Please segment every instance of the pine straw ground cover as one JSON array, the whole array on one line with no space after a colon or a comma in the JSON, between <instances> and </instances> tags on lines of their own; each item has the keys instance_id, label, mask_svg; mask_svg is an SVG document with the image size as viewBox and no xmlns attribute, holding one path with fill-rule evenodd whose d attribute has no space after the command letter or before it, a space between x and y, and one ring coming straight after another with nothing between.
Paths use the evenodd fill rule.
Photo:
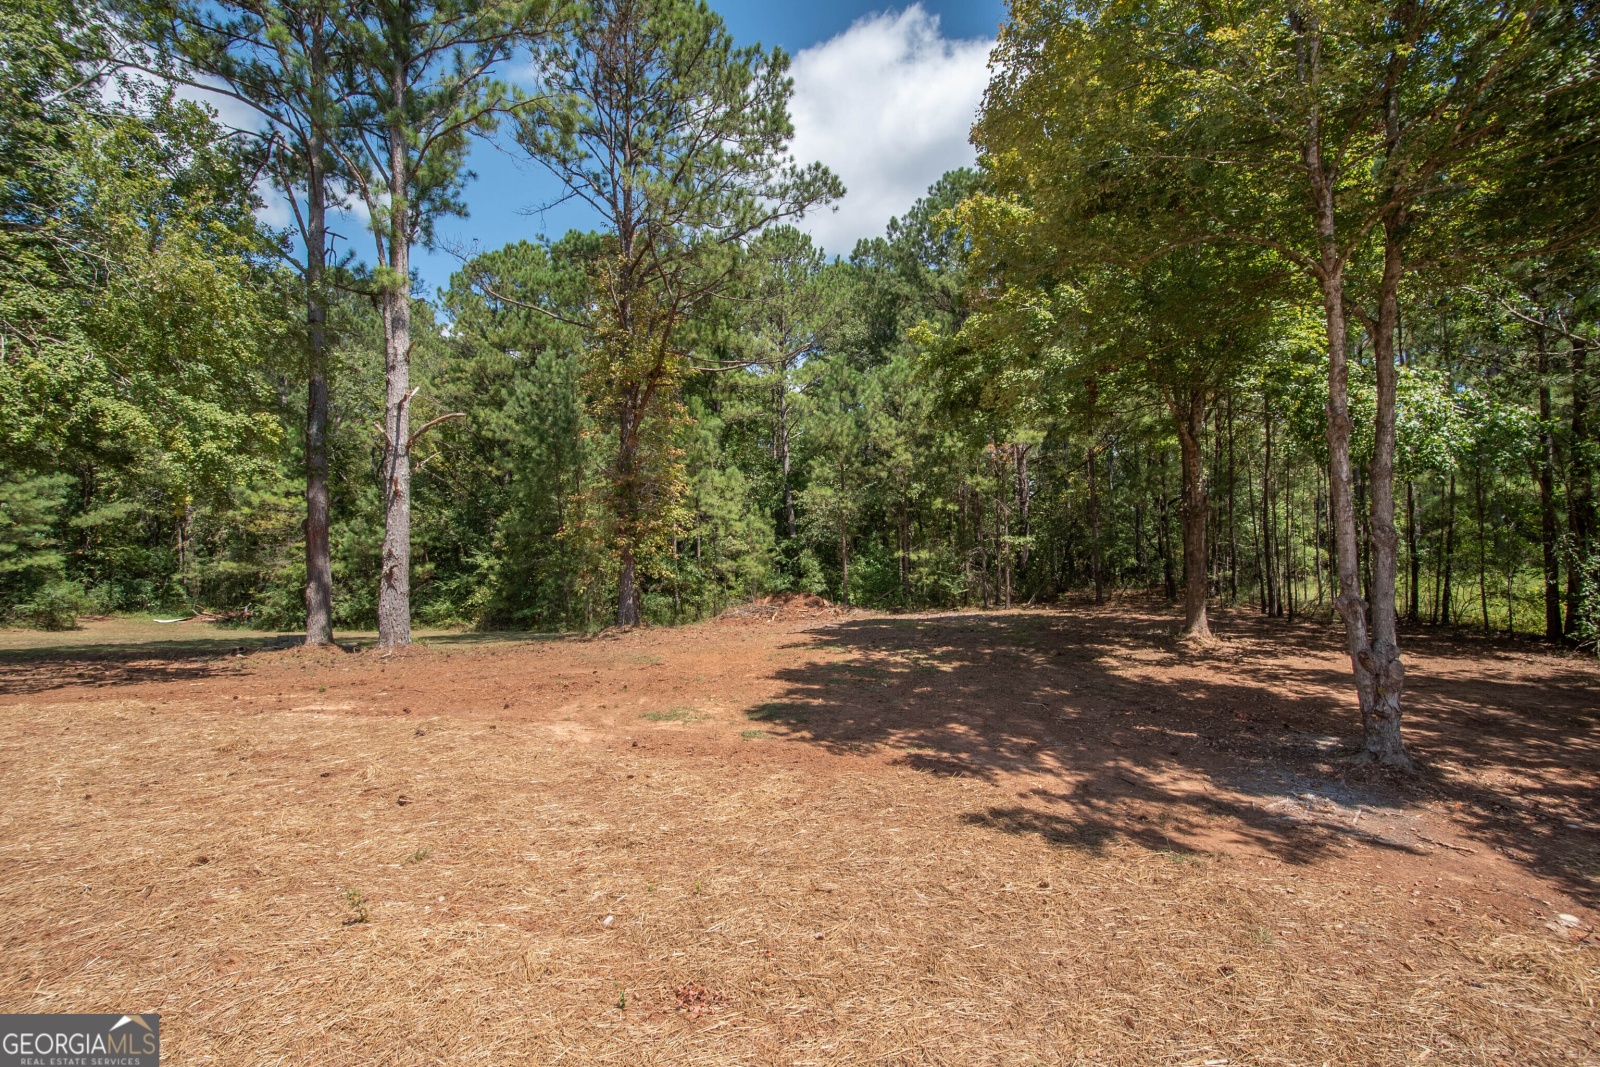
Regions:
<instances>
[{"instance_id":1,"label":"pine straw ground cover","mask_svg":"<svg viewBox=\"0 0 1600 1067\"><path fill-rule=\"evenodd\" d=\"M1335 879L1267 857L1208 855L999 830L980 815L1004 800L993 783L838 756L787 759L803 742L755 732L738 711L708 713L705 721L607 730L581 720L489 720L437 714L375 716L241 707L222 698L154 700L105 693L64 702L43 692L1 709L0 753L0 1011L160 1011L167 1064L193 1064L1586 1064L1597 1064L1597 951L1484 913L1424 923L1392 885Z\"/></svg>"}]
</instances>

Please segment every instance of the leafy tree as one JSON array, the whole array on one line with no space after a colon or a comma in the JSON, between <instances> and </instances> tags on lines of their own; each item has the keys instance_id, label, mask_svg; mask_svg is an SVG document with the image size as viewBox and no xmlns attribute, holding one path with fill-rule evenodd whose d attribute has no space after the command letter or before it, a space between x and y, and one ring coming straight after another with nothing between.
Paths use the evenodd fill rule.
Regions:
<instances>
[{"instance_id":1,"label":"leafy tree","mask_svg":"<svg viewBox=\"0 0 1600 1067\"><path fill-rule=\"evenodd\" d=\"M1133 0L1080 5L1018 0L1006 31L977 140L989 159L1029 152L1040 172L1063 176L1044 191L1066 202L1111 204L1097 237L1111 258L1137 259L1198 241L1230 241L1270 248L1320 288L1325 317L1329 389L1328 448L1340 594L1369 757L1383 763L1410 767L1399 729L1403 681L1394 610L1396 551L1393 488L1397 324L1400 286L1428 239L1465 214L1474 174L1497 173L1529 158L1551 130L1536 131L1518 121L1536 93L1574 72L1581 52L1561 46L1588 12L1565 12L1538 4L1355 3L1226 4L1197 11L1186 3ZM1350 459L1348 317L1353 313L1374 342L1376 404L1369 472L1371 596L1362 597ZM1037 210L1039 206L1002 202L993 211ZM1566 72L1549 65L1552 54L1570 61Z\"/></svg>"},{"instance_id":2,"label":"leafy tree","mask_svg":"<svg viewBox=\"0 0 1600 1067\"><path fill-rule=\"evenodd\" d=\"M158 72L225 93L255 109L264 121L268 163L277 188L293 207L299 240L297 260L304 289L307 399L304 441L305 489L305 644L324 645L332 643L332 581L329 537L327 321L329 248L327 214L330 204L338 205L337 161L330 145L349 119L350 89L339 77L346 47L339 30L346 11L342 0L229 0L194 4L188 0L132 0L124 4L134 22L161 52Z\"/></svg>"},{"instance_id":3,"label":"leafy tree","mask_svg":"<svg viewBox=\"0 0 1600 1067\"><path fill-rule=\"evenodd\" d=\"M688 326L692 315L729 289L738 275L744 245L767 225L825 203L844 191L820 164L797 169L784 150L793 133L786 109L791 88L784 52L735 47L721 19L701 0L597 0L581 9L575 32L536 51L536 64L549 98L519 117L518 140L525 150L603 217L612 243L595 268L595 309L583 322L591 341L591 389L615 434L609 537L617 558L617 622L625 626L640 622L639 563L645 551L660 553L681 485L677 460L667 442L678 414L677 392L695 362Z\"/></svg>"},{"instance_id":4,"label":"leafy tree","mask_svg":"<svg viewBox=\"0 0 1600 1067\"><path fill-rule=\"evenodd\" d=\"M538 43L550 28L554 11L548 0L444 0L432 4L409 0L365 0L341 16L337 29L350 42L347 75L361 115L336 146L349 179L369 210L378 268L375 278L382 303L385 343L385 453L381 474L385 503L385 530L378 605L379 644L385 648L410 643L411 523L411 451L431 423L413 431L410 412L417 392L411 385L412 283L410 257L414 242L431 243L436 218L467 211L460 194L468 175L463 164L470 134L492 131L500 116L518 107L519 93L491 76L519 47Z\"/></svg>"}]
</instances>

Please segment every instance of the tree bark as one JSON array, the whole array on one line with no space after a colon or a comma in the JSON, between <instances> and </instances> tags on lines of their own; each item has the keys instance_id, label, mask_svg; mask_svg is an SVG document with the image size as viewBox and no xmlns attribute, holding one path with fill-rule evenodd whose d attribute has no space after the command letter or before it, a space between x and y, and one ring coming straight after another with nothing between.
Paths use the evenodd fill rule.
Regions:
<instances>
[{"instance_id":1,"label":"tree bark","mask_svg":"<svg viewBox=\"0 0 1600 1067\"><path fill-rule=\"evenodd\" d=\"M1020 550L1020 563L1026 580L1030 557L1030 548L1028 540L1031 536L1030 503L1029 479L1027 465L1027 456L1030 446L1024 445L1016 445L1016 466L1017 488L1022 534L1024 542Z\"/></svg>"},{"instance_id":2,"label":"tree bark","mask_svg":"<svg viewBox=\"0 0 1600 1067\"><path fill-rule=\"evenodd\" d=\"M308 347L307 383L308 387L305 450L306 479L305 500L306 617L305 646L325 646L332 643L330 511L326 441L328 408L326 309L324 283L326 260L326 181L323 156L325 152L320 124L313 122L308 141L306 264ZM321 47L314 47L312 59L315 78Z\"/></svg>"},{"instance_id":3,"label":"tree bark","mask_svg":"<svg viewBox=\"0 0 1600 1067\"><path fill-rule=\"evenodd\" d=\"M1237 566L1238 558L1236 512L1236 490L1235 441L1232 394L1230 390L1227 401L1228 504L1227 508L1229 536L1228 557L1228 602L1231 606L1237 602Z\"/></svg>"},{"instance_id":4,"label":"tree bark","mask_svg":"<svg viewBox=\"0 0 1600 1067\"><path fill-rule=\"evenodd\" d=\"M633 544L625 540L621 546L619 556L618 601L617 624L621 626L635 626L639 624L638 592L636 586L636 564Z\"/></svg>"},{"instance_id":5,"label":"tree bark","mask_svg":"<svg viewBox=\"0 0 1600 1067\"><path fill-rule=\"evenodd\" d=\"M1275 514L1272 475L1272 427L1270 411L1263 408L1264 441L1261 510L1261 522L1263 549L1263 579L1265 590L1265 614L1274 618L1281 614L1280 593L1277 582L1277 564L1275 546Z\"/></svg>"},{"instance_id":6,"label":"tree bark","mask_svg":"<svg viewBox=\"0 0 1600 1067\"><path fill-rule=\"evenodd\" d=\"M1539 417L1539 453L1536 471L1540 502L1541 531L1545 616L1545 638L1553 643L1563 640L1562 609L1558 547L1558 523L1555 499L1555 442L1552 430L1552 404L1549 380L1549 359L1544 331L1540 328L1536 331Z\"/></svg>"},{"instance_id":7,"label":"tree bark","mask_svg":"<svg viewBox=\"0 0 1600 1067\"><path fill-rule=\"evenodd\" d=\"M843 602L846 607L851 606L851 596L849 572L849 551L847 527L842 507L839 514L839 539L841 563Z\"/></svg>"},{"instance_id":8,"label":"tree bark","mask_svg":"<svg viewBox=\"0 0 1600 1067\"><path fill-rule=\"evenodd\" d=\"M1295 582L1295 562L1294 545L1292 468L1285 464L1283 470L1283 536L1280 546L1280 554L1283 560L1282 596L1286 616L1291 620L1296 617Z\"/></svg>"},{"instance_id":9,"label":"tree bark","mask_svg":"<svg viewBox=\"0 0 1600 1067\"><path fill-rule=\"evenodd\" d=\"M1320 256L1319 279L1322 290L1329 360L1327 417L1330 505L1337 561L1338 592L1333 603L1344 622L1363 727L1365 753L1380 762L1407 768L1413 766L1400 736L1400 702L1404 675L1394 631L1394 537L1391 488L1394 424L1393 332L1400 261L1397 243L1386 240L1384 284L1376 333L1389 336L1377 345L1378 399L1372 478L1373 616L1369 631L1368 606L1361 595L1361 572L1358 555L1358 531L1352 490L1351 433L1344 276L1335 217L1333 180L1321 163L1320 129L1314 128L1306 143L1306 163L1312 182ZM1381 604L1385 589L1389 600L1385 610Z\"/></svg>"},{"instance_id":10,"label":"tree bark","mask_svg":"<svg viewBox=\"0 0 1600 1067\"><path fill-rule=\"evenodd\" d=\"M1395 504L1393 489L1398 374L1395 347L1399 313L1398 293L1403 267L1400 244L1405 221L1391 216L1385 220L1385 254L1374 345L1377 402L1374 420L1374 448L1369 466L1371 571L1371 637L1366 659L1372 687L1372 704L1365 731L1365 752L1376 761L1387 765L1413 767L1401 736L1401 702L1404 684L1404 671L1398 644L1396 586L1399 538L1394 523Z\"/></svg>"},{"instance_id":11,"label":"tree bark","mask_svg":"<svg viewBox=\"0 0 1600 1067\"><path fill-rule=\"evenodd\" d=\"M1456 531L1455 518L1456 494L1456 477L1453 471L1450 475L1446 508L1446 522L1443 565L1443 590L1441 596L1441 612L1443 621L1447 626L1453 622L1452 613L1453 601L1452 578Z\"/></svg>"},{"instance_id":12,"label":"tree bark","mask_svg":"<svg viewBox=\"0 0 1600 1067\"><path fill-rule=\"evenodd\" d=\"M383 465L385 513L385 528L380 564L378 611L379 648L391 648L411 644L410 605L410 403L413 395L409 379L411 344L409 256L411 240L409 206L403 196L407 183L407 130L394 126L388 131L394 189L390 205L389 270L382 301L385 330L385 452Z\"/></svg>"},{"instance_id":13,"label":"tree bark","mask_svg":"<svg viewBox=\"0 0 1600 1067\"><path fill-rule=\"evenodd\" d=\"M781 472L785 528L788 539L793 540L797 537L796 512L792 488L791 465L792 460L789 425L788 382L788 366L786 361L780 368L777 386L779 394L778 407L778 423L776 436Z\"/></svg>"},{"instance_id":14,"label":"tree bark","mask_svg":"<svg viewBox=\"0 0 1600 1067\"><path fill-rule=\"evenodd\" d=\"M625 397L620 407L617 468L615 485L619 560L616 624L625 627L638 626L641 622L640 598L637 579L637 510L639 506L638 438L641 418L637 403L630 397Z\"/></svg>"},{"instance_id":15,"label":"tree bark","mask_svg":"<svg viewBox=\"0 0 1600 1067\"><path fill-rule=\"evenodd\" d=\"M1181 457L1181 497L1180 514L1183 534L1185 622L1182 637L1204 642L1212 640L1207 609L1208 578L1207 567L1207 549L1208 493L1204 478L1202 444L1207 398L1203 391L1192 391L1180 401L1170 398L1168 402L1177 428Z\"/></svg>"},{"instance_id":16,"label":"tree bark","mask_svg":"<svg viewBox=\"0 0 1600 1067\"><path fill-rule=\"evenodd\" d=\"M1487 636L1491 631L1487 604L1486 581L1486 549L1484 503L1482 479L1482 466L1475 468L1475 482L1478 552L1478 572L1483 631Z\"/></svg>"},{"instance_id":17,"label":"tree bark","mask_svg":"<svg viewBox=\"0 0 1600 1067\"><path fill-rule=\"evenodd\" d=\"M1420 608L1421 559L1418 551L1419 539L1414 484L1410 478L1406 481L1406 536L1409 574L1407 619L1413 626L1419 623Z\"/></svg>"},{"instance_id":18,"label":"tree bark","mask_svg":"<svg viewBox=\"0 0 1600 1067\"><path fill-rule=\"evenodd\" d=\"M1164 592L1169 603L1177 600L1177 588L1172 559L1170 521L1170 497L1167 491L1166 474L1167 457L1163 450L1159 464L1161 475L1159 491L1159 510L1158 549L1162 563Z\"/></svg>"},{"instance_id":19,"label":"tree bark","mask_svg":"<svg viewBox=\"0 0 1600 1067\"><path fill-rule=\"evenodd\" d=\"M1094 594L1094 604L1104 604L1104 594L1101 549L1100 508L1098 486L1096 449L1091 445L1088 452L1089 520L1090 526L1090 557Z\"/></svg>"},{"instance_id":20,"label":"tree bark","mask_svg":"<svg viewBox=\"0 0 1600 1067\"><path fill-rule=\"evenodd\" d=\"M1568 472L1568 542L1566 634L1570 639L1576 637L1585 612L1583 576L1590 563L1590 555L1597 522L1592 464L1594 443L1591 439L1587 416L1590 399L1590 386L1587 370L1587 344L1574 338L1570 346L1571 409Z\"/></svg>"}]
</instances>

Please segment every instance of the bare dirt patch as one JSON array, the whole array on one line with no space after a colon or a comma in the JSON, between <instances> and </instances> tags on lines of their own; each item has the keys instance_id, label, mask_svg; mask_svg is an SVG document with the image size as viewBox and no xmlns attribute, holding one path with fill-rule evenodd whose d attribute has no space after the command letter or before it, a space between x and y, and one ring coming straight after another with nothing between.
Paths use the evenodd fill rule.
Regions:
<instances>
[{"instance_id":1,"label":"bare dirt patch","mask_svg":"<svg viewBox=\"0 0 1600 1067\"><path fill-rule=\"evenodd\" d=\"M161 1011L171 1063L1034 1064L1597 1064L1595 905L1600 899L1600 670L1535 648L1414 634L1408 644L1411 739L1427 770L1409 781L1351 767L1340 758L1353 733L1337 633L1319 625L1224 617L1221 646L1197 654L1175 644L1170 615L1135 602L1103 608L889 617L805 607L676 629L573 638L442 637L403 654L103 643L0 650L0 864L0 1011Z\"/></svg>"}]
</instances>

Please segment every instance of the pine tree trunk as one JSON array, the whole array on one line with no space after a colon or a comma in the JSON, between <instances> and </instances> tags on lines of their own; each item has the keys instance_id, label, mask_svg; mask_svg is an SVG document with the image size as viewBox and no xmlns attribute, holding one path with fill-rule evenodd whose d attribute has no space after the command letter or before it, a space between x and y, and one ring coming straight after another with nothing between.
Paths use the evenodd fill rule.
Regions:
<instances>
[{"instance_id":1,"label":"pine tree trunk","mask_svg":"<svg viewBox=\"0 0 1600 1067\"><path fill-rule=\"evenodd\" d=\"M1207 568L1207 523L1209 516L1208 495L1204 477L1202 445L1206 400L1204 392L1193 391L1179 403L1168 402L1176 423L1180 446L1182 482L1180 514L1184 541L1184 587L1185 620L1182 637L1207 642L1212 639L1207 610L1208 577Z\"/></svg>"},{"instance_id":2,"label":"pine tree trunk","mask_svg":"<svg viewBox=\"0 0 1600 1067\"><path fill-rule=\"evenodd\" d=\"M638 470L639 426L642 416L637 403L628 395L620 405L617 471L615 483L619 553L618 591L616 617L616 625L626 627L637 626L641 623L640 596L637 579L637 543L639 474Z\"/></svg>"},{"instance_id":3,"label":"pine tree trunk","mask_svg":"<svg viewBox=\"0 0 1600 1067\"><path fill-rule=\"evenodd\" d=\"M1177 599L1177 587L1175 578L1171 548L1170 513L1170 498L1167 491L1166 474L1166 455L1163 451L1159 464L1161 475L1159 490L1159 510L1160 526L1158 532L1158 550L1162 561L1164 593L1169 604Z\"/></svg>"},{"instance_id":4,"label":"pine tree trunk","mask_svg":"<svg viewBox=\"0 0 1600 1067\"><path fill-rule=\"evenodd\" d=\"M1251 466L1247 460L1246 480L1247 510L1251 524L1251 539L1252 557L1257 580L1257 599L1260 612L1264 615L1270 610L1267 595L1266 574L1263 555L1263 538L1260 521L1261 515L1256 503Z\"/></svg>"},{"instance_id":5,"label":"pine tree trunk","mask_svg":"<svg viewBox=\"0 0 1600 1067\"><path fill-rule=\"evenodd\" d=\"M1231 606L1236 603L1238 594L1237 579L1238 550L1237 543L1235 441L1233 411L1233 399L1230 391L1227 402L1227 413L1228 435L1227 444L1228 466L1228 523L1229 535L1228 558L1228 581L1229 585L1228 602Z\"/></svg>"},{"instance_id":6,"label":"pine tree trunk","mask_svg":"<svg viewBox=\"0 0 1600 1067\"><path fill-rule=\"evenodd\" d=\"M839 543L841 562L843 602L845 606L851 606L851 594L849 572L849 549L846 523L842 507L839 514Z\"/></svg>"},{"instance_id":7,"label":"pine tree trunk","mask_svg":"<svg viewBox=\"0 0 1600 1067\"><path fill-rule=\"evenodd\" d=\"M1455 520L1456 490L1456 477L1453 471L1450 476L1446 509L1446 523L1443 568L1443 590L1441 595L1442 621L1447 625L1453 623L1453 593L1452 584L1456 529Z\"/></svg>"},{"instance_id":8,"label":"pine tree trunk","mask_svg":"<svg viewBox=\"0 0 1600 1067\"><path fill-rule=\"evenodd\" d=\"M776 440L779 452L786 534L791 541L797 538L796 512L792 488L791 465L792 459L790 442L788 394L788 368L786 363L781 367L778 380L779 400L778 422Z\"/></svg>"},{"instance_id":9,"label":"pine tree trunk","mask_svg":"<svg viewBox=\"0 0 1600 1067\"><path fill-rule=\"evenodd\" d=\"M640 617L636 581L636 563L633 543L625 540L620 547L619 558L618 591L617 626L638 626Z\"/></svg>"},{"instance_id":10,"label":"pine tree trunk","mask_svg":"<svg viewBox=\"0 0 1600 1067\"><path fill-rule=\"evenodd\" d=\"M326 252L326 183L322 168L324 148L319 127L313 125L308 144L306 267L308 345L307 394L307 420L305 440L306 489L305 552L307 581L305 590L306 616L305 645L314 647L332 644L330 501L328 480L327 431L328 407L326 310L324 287ZM313 48L314 63L321 50Z\"/></svg>"},{"instance_id":11,"label":"pine tree trunk","mask_svg":"<svg viewBox=\"0 0 1600 1067\"><path fill-rule=\"evenodd\" d=\"M1444 549L1446 533L1442 523L1436 534L1434 578L1430 610L1429 625L1436 625L1440 624L1442 599L1441 590L1444 560Z\"/></svg>"},{"instance_id":12,"label":"pine tree trunk","mask_svg":"<svg viewBox=\"0 0 1600 1067\"><path fill-rule=\"evenodd\" d=\"M411 346L409 255L411 242L409 208L398 191L391 205L389 248L390 272L382 297L385 328L385 435L384 477L385 529L381 555L378 606L379 647L390 648L411 644L409 571L411 552L410 525L410 403L412 396L409 377ZM407 142L405 129L391 128L391 167L397 187L405 188Z\"/></svg>"},{"instance_id":13,"label":"pine tree trunk","mask_svg":"<svg viewBox=\"0 0 1600 1067\"><path fill-rule=\"evenodd\" d=\"M1294 582L1295 578L1293 528L1293 493L1291 469L1286 463L1283 469L1284 490L1283 495L1283 537L1280 554L1283 559L1283 597L1286 616L1292 620L1296 614L1296 606Z\"/></svg>"},{"instance_id":14,"label":"pine tree trunk","mask_svg":"<svg viewBox=\"0 0 1600 1067\"><path fill-rule=\"evenodd\" d=\"M1317 591L1316 610L1320 613L1325 595L1322 558L1324 547L1323 512L1324 507L1323 472L1319 466L1316 471L1316 482L1313 503L1313 561Z\"/></svg>"},{"instance_id":15,"label":"pine tree trunk","mask_svg":"<svg viewBox=\"0 0 1600 1067\"><path fill-rule=\"evenodd\" d=\"M1022 534L1024 543L1020 551L1020 563L1026 580L1030 557L1030 548L1027 540L1031 537L1030 496L1027 457L1029 446L1019 444L1016 448L1016 465L1017 487Z\"/></svg>"},{"instance_id":16,"label":"pine tree trunk","mask_svg":"<svg viewBox=\"0 0 1600 1067\"><path fill-rule=\"evenodd\" d=\"M1406 483L1406 537L1409 572L1407 619L1413 626L1419 622L1420 608L1421 559L1418 551L1419 535L1413 480L1408 479Z\"/></svg>"},{"instance_id":17,"label":"pine tree trunk","mask_svg":"<svg viewBox=\"0 0 1600 1067\"><path fill-rule=\"evenodd\" d=\"M1483 632L1487 635L1491 633L1491 629L1487 605L1486 580L1486 548L1484 503L1481 466L1475 468L1475 480L1478 553L1478 582L1480 590L1480 604L1482 612Z\"/></svg>"},{"instance_id":18,"label":"pine tree trunk","mask_svg":"<svg viewBox=\"0 0 1600 1067\"><path fill-rule=\"evenodd\" d=\"M911 599L910 572L910 560L912 536L909 501L902 491L897 517L898 552L901 601L903 605L909 606Z\"/></svg>"},{"instance_id":19,"label":"pine tree trunk","mask_svg":"<svg viewBox=\"0 0 1600 1067\"><path fill-rule=\"evenodd\" d=\"M1569 457L1567 471L1568 497L1568 544L1566 634L1575 639L1586 610L1592 610L1584 601L1583 575L1589 564L1597 523L1591 458L1596 443L1591 440L1587 414L1590 400L1586 342L1574 339L1570 346L1571 399Z\"/></svg>"},{"instance_id":20,"label":"pine tree trunk","mask_svg":"<svg viewBox=\"0 0 1600 1067\"><path fill-rule=\"evenodd\" d=\"M1089 517L1090 525L1090 555L1095 604L1104 604L1104 594L1101 549L1100 508L1098 488L1096 450L1091 446L1088 456Z\"/></svg>"},{"instance_id":21,"label":"pine tree trunk","mask_svg":"<svg viewBox=\"0 0 1600 1067\"><path fill-rule=\"evenodd\" d=\"M1266 614L1272 617L1281 616L1281 602L1277 579L1277 564L1275 540L1276 526L1272 473L1272 425L1269 411L1264 410L1264 447L1263 458L1261 520L1263 547L1263 579L1265 584Z\"/></svg>"},{"instance_id":22,"label":"pine tree trunk","mask_svg":"<svg viewBox=\"0 0 1600 1067\"><path fill-rule=\"evenodd\" d=\"M1563 639L1562 608L1558 546L1558 523L1555 500L1555 442L1552 430L1552 401L1548 378L1549 362L1544 330L1536 330L1538 369L1538 399L1540 422L1537 479L1540 501L1541 531L1545 616L1545 638L1557 643Z\"/></svg>"}]
</instances>

